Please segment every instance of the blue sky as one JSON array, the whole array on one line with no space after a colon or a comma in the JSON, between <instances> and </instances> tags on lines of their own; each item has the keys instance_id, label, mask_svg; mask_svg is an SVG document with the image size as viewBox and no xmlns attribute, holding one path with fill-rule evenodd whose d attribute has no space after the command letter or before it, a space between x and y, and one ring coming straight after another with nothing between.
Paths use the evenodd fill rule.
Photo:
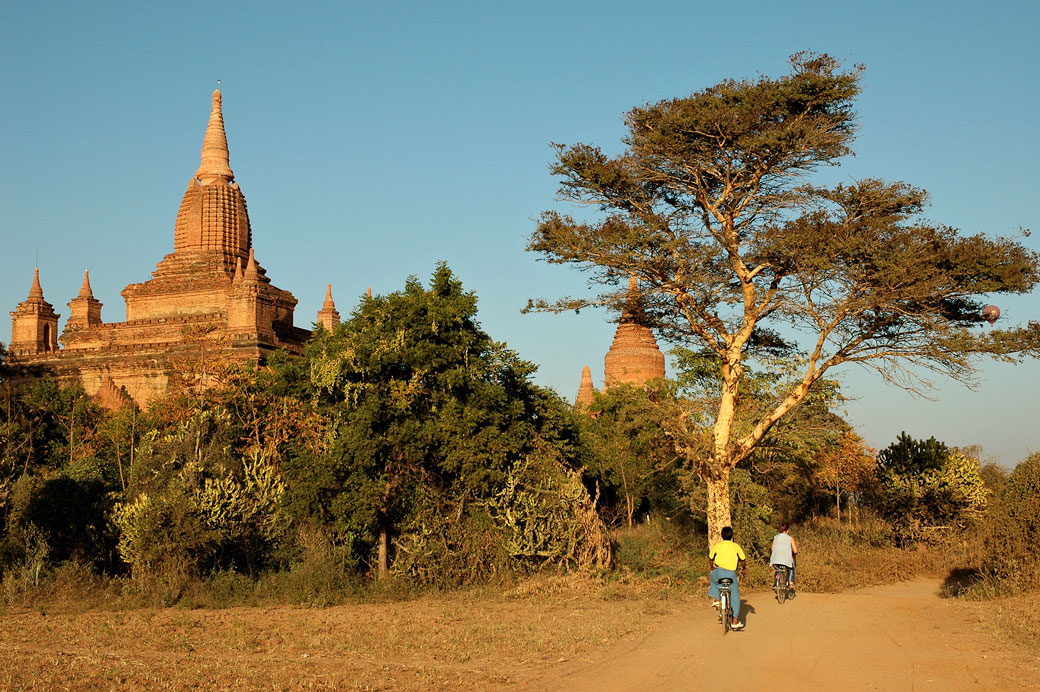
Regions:
<instances>
[{"instance_id":1,"label":"blue sky","mask_svg":"<svg viewBox=\"0 0 1040 692\"><path fill-rule=\"evenodd\" d=\"M1040 5L1032 2L715 3L665 2L102 3L5 2L0 13L0 234L0 300L10 311L28 292L37 251L45 295L65 317L87 267L106 322L124 320L123 286L144 280L171 246L174 218L184 189L197 166L213 88L220 78L232 167L249 203L256 255L276 285L297 295L297 323L309 327L331 281L340 312L346 314L368 286L378 293L399 289L409 274L426 278L443 259L480 298L480 318L485 330L540 366L537 380L572 399L586 363L601 385L603 357L614 332L606 314L520 315L527 298L583 294L584 275L539 261L523 249L539 212L556 207L550 142L586 142L619 151L623 114L635 105L690 93L724 79L783 74L790 54L812 49L865 65L856 156L831 175L846 181L867 176L906 180L931 192L930 219L975 233L1009 234L1021 227L1039 229L1037 195ZM858 369L843 375L849 418L872 445L884 448L902 431L956 445L981 444L986 454L1012 465L1040 447L1039 364L983 364L976 390L940 380L931 400L915 398ZM1007 325L1040 319L1036 295L999 300ZM1025 242L1040 251L1040 235Z\"/></svg>"}]
</instances>

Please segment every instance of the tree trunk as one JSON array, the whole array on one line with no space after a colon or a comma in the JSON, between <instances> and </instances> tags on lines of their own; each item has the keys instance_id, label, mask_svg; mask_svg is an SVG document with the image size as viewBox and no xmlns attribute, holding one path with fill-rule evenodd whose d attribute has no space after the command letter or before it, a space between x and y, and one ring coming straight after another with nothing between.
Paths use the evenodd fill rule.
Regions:
<instances>
[{"instance_id":1,"label":"tree trunk","mask_svg":"<svg viewBox=\"0 0 1040 692\"><path fill-rule=\"evenodd\" d=\"M707 478L707 508L708 538L709 548L714 546L721 538L721 529L731 525L731 520L729 494L729 470L727 469L716 476Z\"/></svg>"},{"instance_id":2,"label":"tree trunk","mask_svg":"<svg viewBox=\"0 0 1040 692\"><path fill-rule=\"evenodd\" d=\"M384 523L380 528L378 540L378 556L377 573L379 581L385 583L388 579L389 575L387 557L388 532Z\"/></svg>"}]
</instances>

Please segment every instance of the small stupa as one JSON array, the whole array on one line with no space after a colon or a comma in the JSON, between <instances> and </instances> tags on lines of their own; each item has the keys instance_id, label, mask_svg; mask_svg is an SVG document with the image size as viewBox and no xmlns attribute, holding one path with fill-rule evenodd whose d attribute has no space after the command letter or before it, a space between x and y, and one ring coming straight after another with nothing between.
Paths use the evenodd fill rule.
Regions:
<instances>
[{"instance_id":1,"label":"small stupa","mask_svg":"<svg viewBox=\"0 0 1040 692\"><path fill-rule=\"evenodd\" d=\"M586 408L594 402L595 391L589 366L584 366L581 377L581 381L575 402L575 408L580 410Z\"/></svg>"}]
</instances>

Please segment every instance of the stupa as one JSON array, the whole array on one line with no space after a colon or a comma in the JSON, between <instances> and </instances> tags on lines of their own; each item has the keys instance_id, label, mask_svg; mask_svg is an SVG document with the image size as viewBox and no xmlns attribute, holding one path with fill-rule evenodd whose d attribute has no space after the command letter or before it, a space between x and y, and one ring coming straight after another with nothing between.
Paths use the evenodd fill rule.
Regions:
<instances>
[{"instance_id":1,"label":"stupa","mask_svg":"<svg viewBox=\"0 0 1040 692\"><path fill-rule=\"evenodd\" d=\"M288 291L275 287L255 256L246 200L231 170L220 90L212 93L212 106L202 146L200 166L189 182L174 223L173 252L164 257L146 282L129 284L121 293L126 303L126 320L107 324L101 321L102 304L93 296L87 271L79 294L68 303L70 313L58 347L57 315L43 296L37 268L29 295L12 313L12 334L9 363L17 380L48 373L62 381L81 381L87 393L108 401L119 401L124 394L141 406L166 392L173 381L193 369L185 365L224 358L261 361L276 348L299 354L312 332L292 324L297 299ZM329 286L325 306L317 319L325 325L338 321Z\"/></svg>"},{"instance_id":2,"label":"stupa","mask_svg":"<svg viewBox=\"0 0 1040 692\"><path fill-rule=\"evenodd\" d=\"M665 359L650 328L645 324L639 293L638 280L633 275L629 280L626 305L622 312L613 341L604 358L604 391L622 384L641 386L653 379L665 377ZM593 387L590 370L587 365L583 370L581 383L575 404L576 408L584 408L593 401Z\"/></svg>"}]
</instances>

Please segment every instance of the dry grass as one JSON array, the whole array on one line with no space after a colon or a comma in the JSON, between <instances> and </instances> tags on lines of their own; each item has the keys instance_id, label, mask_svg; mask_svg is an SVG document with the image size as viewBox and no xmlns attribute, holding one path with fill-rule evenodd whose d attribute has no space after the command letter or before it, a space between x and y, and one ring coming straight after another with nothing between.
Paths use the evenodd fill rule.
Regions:
<instances>
[{"instance_id":1,"label":"dry grass","mask_svg":"<svg viewBox=\"0 0 1040 692\"><path fill-rule=\"evenodd\" d=\"M413 600L358 603L322 609L303 609L283 606L219 610L153 609L114 611L63 609L53 606L9 612L0 620L0 688L7 690L181 690L331 689L354 690L459 690L510 689L523 673L560 661L586 657L597 648L647 632L662 621L692 607L687 597L673 592L668 584L638 580L605 582L572 576L531 580L502 593L482 592L422 596Z\"/></svg>"},{"instance_id":2,"label":"dry grass","mask_svg":"<svg viewBox=\"0 0 1040 692\"><path fill-rule=\"evenodd\" d=\"M0 618L0 690L376 690L419 691L519 690L536 673L563 661L593 661L603 648L623 641L636 641L675 618L703 608L698 587L677 576L642 577L623 571L602 579L572 576L538 577L507 587L397 599L376 594L352 603L321 609L278 605L216 609L166 608L118 609L85 608L75 589L65 595L72 600L37 600L31 607L11 608ZM1013 646L1040 647L1040 592L1027 596L960 603L972 612L979 629L992 639ZM835 556L817 558L828 569L845 569L857 574L885 554L863 551L861 558L842 565ZM926 566L930 561L914 552L896 561L914 561Z\"/></svg>"}]
</instances>

